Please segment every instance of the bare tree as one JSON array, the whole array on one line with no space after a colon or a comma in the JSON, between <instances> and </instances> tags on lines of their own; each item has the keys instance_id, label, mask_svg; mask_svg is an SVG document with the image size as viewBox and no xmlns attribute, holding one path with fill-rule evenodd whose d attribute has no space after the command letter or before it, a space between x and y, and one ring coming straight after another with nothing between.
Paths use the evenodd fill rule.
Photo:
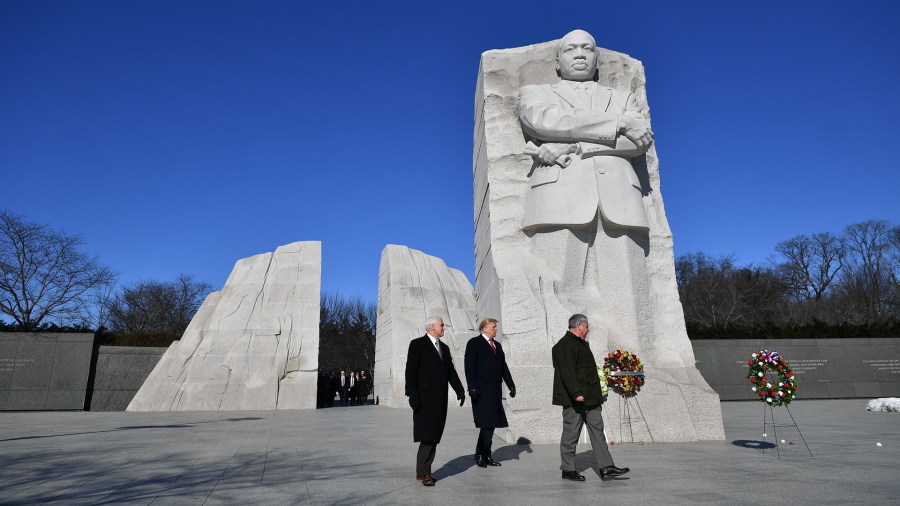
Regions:
<instances>
[{"instance_id":1,"label":"bare tree","mask_svg":"<svg viewBox=\"0 0 900 506\"><path fill-rule=\"evenodd\" d=\"M893 228L886 220L869 220L845 227L844 240L847 250L847 268L840 283L847 312L853 319L852 323L863 324L882 323L896 317L893 311L892 277L896 276L897 265L892 265L892 254Z\"/></svg>"},{"instance_id":2,"label":"bare tree","mask_svg":"<svg viewBox=\"0 0 900 506\"><path fill-rule=\"evenodd\" d=\"M889 278L889 284L891 293L890 297L890 301L892 313L895 320L900 320L900 226L894 226L891 230L889 236L889 252L888 257L890 261Z\"/></svg>"},{"instance_id":3,"label":"bare tree","mask_svg":"<svg viewBox=\"0 0 900 506\"><path fill-rule=\"evenodd\" d=\"M212 286L207 282L195 280L192 275L180 274L173 282L143 281L124 288L109 301L108 306L109 321L112 329L119 332L160 333L171 335L178 335L182 334L206 297L212 290Z\"/></svg>"},{"instance_id":4,"label":"bare tree","mask_svg":"<svg viewBox=\"0 0 900 506\"><path fill-rule=\"evenodd\" d=\"M53 322L65 325L82 321L90 303L90 295L93 290L112 285L116 276L110 269L100 264L98 260L78 250L84 241L80 235L70 235L61 230L53 229L46 225L29 222L25 217L0 210L0 314L9 317L23 330L32 330L44 323Z\"/></svg>"},{"instance_id":5,"label":"bare tree","mask_svg":"<svg viewBox=\"0 0 900 506\"><path fill-rule=\"evenodd\" d=\"M844 256L844 249L843 244L839 237L827 232L810 235L800 235L777 244L775 249L786 259L778 267L786 283L797 299L810 299L820 302L823 298L843 266Z\"/></svg>"},{"instance_id":6,"label":"bare tree","mask_svg":"<svg viewBox=\"0 0 900 506\"><path fill-rule=\"evenodd\" d=\"M692 253L680 256L676 262L676 274L679 291L687 322L706 327L722 328L735 325L752 325L770 321L778 314L779 302L783 299L784 287L774 270L762 267L736 267L732 255L714 259L702 253Z\"/></svg>"},{"instance_id":7,"label":"bare tree","mask_svg":"<svg viewBox=\"0 0 900 506\"><path fill-rule=\"evenodd\" d=\"M320 354L319 359L320 367L327 369L353 369L362 367L371 372L374 368L374 362L377 306L358 297L348 298L340 294L326 292L321 295L320 312Z\"/></svg>"}]
</instances>

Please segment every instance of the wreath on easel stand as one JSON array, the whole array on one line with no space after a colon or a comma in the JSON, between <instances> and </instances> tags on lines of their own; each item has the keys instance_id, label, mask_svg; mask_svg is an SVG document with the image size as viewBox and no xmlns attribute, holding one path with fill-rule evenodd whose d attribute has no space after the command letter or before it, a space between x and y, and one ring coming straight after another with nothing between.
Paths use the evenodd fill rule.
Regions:
<instances>
[{"instance_id":1,"label":"wreath on easel stand","mask_svg":"<svg viewBox=\"0 0 900 506\"><path fill-rule=\"evenodd\" d=\"M623 397L635 397L644 384L645 380L643 373L644 367L637 355L624 350L619 349L614 352L609 352L604 359L601 377L605 378L608 385L612 390Z\"/></svg>"},{"instance_id":2,"label":"wreath on easel stand","mask_svg":"<svg viewBox=\"0 0 900 506\"><path fill-rule=\"evenodd\" d=\"M749 367L748 378L753 385L751 390L759 395L759 400L770 406L777 406L788 405L796 396L797 387L792 369L777 351L765 349L753 353L748 363ZM769 377L768 373L777 373L777 383Z\"/></svg>"}]
</instances>

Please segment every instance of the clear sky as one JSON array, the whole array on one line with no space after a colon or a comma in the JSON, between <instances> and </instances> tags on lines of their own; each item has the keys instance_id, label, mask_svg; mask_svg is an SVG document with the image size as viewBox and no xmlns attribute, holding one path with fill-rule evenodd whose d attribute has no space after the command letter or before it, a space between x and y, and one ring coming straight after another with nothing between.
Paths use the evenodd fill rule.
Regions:
<instances>
[{"instance_id":1,"label":"clear sky","mask_svg":"<svg viewBox=\"0 0 900 506\"><path fill-rule=\"evenodd\" d=\"M593 32L600 46L627 53L644 62L664 200L677 254L700 251L713 255L734 254L742 264L766 262L776 243L802 233L840 230L846 225L872 218L900 223L898 162L900 103L900 1L621 2L519 2L84 1L0 1L0 207L84 236L86 249L121 274L120 281L170 280L180 273L193 274L221 288L235 261L298 240L323 241L323 289L375 300L380 253L386 243L402 244L442 258L474 281L472 146L475 84L481 52L553 40L577 27Z\"/></svg>"}]
</instances>

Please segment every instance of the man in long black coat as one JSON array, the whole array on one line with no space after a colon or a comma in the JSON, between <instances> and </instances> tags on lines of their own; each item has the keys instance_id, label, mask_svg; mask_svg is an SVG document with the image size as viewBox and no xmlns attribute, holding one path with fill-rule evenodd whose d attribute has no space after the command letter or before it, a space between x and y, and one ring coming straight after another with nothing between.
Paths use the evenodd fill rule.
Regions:
<instances>
[{"instance_id":1,"label":"man in long black coat","mask_svg":"<svg viewBox=\"0 0 900 506\"><path fill-rule=\"evenodd\" d=\"M348 376L343 369L338 377L338 385L339 389L338 392L340 399L340 406L347 406L347 395L349 387L349 374Z\"/></svg>"},{"instance_id":2,"label":"man in long black coat","mask_svg":"<svg viewBox=\"0 0 900 506\"><path fill-rule=\"evenodd\" d=\"M502 402L502 382L505 381L510 393L510 397L515 397L516 389L505 360L505 354L500 343L495 340L497 332L497 320L488 317L480 323L481 334L470 339L467 344L465 354L465 374L472 403L473 416L475 424L480 430L476 445L475 460L479 467L498 466L502 464L493 460L491 454L491 446L495 428L509 427Z\"/></svg>"},{"instance_id":3,"label":"man in long black coat","mask_svg":"<svg viewBox=\"0 0 900 506\"><path fill-rule=\"evenodd\" d=\"M434 486L431 467L445 427L448 404L448 384L455 390L461 407L465 399L465 392L453 364L449 346L439 341L444 334L444 323L441 317L431 317L426 322L426 335L411 341L408 350L405 374L405 386L410 405L413 410L414 434L414 441L420 443L417 455L416 470L416 479L422 481L424 486Z\"/></svg>"}]
</instances>

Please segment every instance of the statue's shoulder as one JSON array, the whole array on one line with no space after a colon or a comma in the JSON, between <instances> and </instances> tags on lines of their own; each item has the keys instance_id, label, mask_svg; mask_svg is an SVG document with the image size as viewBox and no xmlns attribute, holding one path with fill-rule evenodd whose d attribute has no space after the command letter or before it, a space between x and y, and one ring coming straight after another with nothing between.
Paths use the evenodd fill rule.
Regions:
<instances>
[{"instance_id":1,"label":"statue's shoulder","mask_svg":"<svg viewBox=\"0 0 900 506\"><path fill-rule=\"evenodd\" d=\"M540 84L526 85L521 87L519 91L520 95L539 94L545 95L553 92L553 91L560 83L555 83L553 84Z\"/></svg>"}]
</instances>

